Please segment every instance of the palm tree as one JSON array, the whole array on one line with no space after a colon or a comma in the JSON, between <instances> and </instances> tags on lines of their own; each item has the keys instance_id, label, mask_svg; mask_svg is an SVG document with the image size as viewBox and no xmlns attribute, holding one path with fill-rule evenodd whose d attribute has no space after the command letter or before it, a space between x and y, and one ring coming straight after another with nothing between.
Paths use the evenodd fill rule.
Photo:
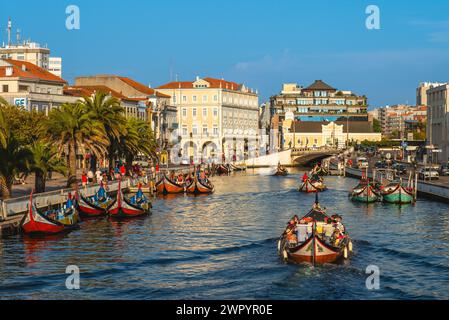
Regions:
<instances>
[{"instance_id":1,"label":"palm tree","mask_svg":"<svg viewBox=\"0 0 449 320\"><path fill-rule=\"evenodd\" d=\"M79 103L75 104L63 104L60 108L54 109L50 112L47 120L43 122L41 129L48 142L54 143L57 148L60 155L64 153L68 155L68 186L75 187L77 182L76 177L76 159L78 153L85 153L85 150L88 149L97 156L103 155L109 145L109 142L104 127L100 122L93 120L88 112L86 112L85 107Z\"/></svg>"},{"instance_id":2,"label":"palm tree","mask_svg":"<svg viewBox=\"0 0 449 320\"><path fill-rule=\"evenodd\" d=\"M128 173L136 155L141 154L150 157L155 158L156 154L156 148L157 144L149 124L141 120L132 118L126 121L126 133L121 136L118 145L118 154L126 159Z\"/></svg>"},{"instance_id":3,"label":"palm tree","mask_svg":"<svg viewBox=\"0 0 449 320\"><path fill-rule=\"evenodd\" d=\"M6 142L4 146L0 147L0 194L5 198L10 198L12 193L12 189L14 178L25 174L29 169L32 162L32 155L29 149L22 146L19 143L8 129L6 137Z\"/></svg>"},{"instance_id":4,"label":"palm tree","mask_svg":"<svg viewBox=\"0 0 449 320\"><path fill-rule=\"evenodd\" d=\"M91 97L86 97L80 102L89 114L91 118L101 123L104 127L109 142L108 151L109 167L112 168L114 157L116 155L117 147L121 135L126 134L126 119L124 115L124 110L121 105L120 100L104 92L98 91ZM91 169L96 171L96 158L95 154L91 162Z\"/></svg>"},{"instance_id":5,"label":"palm tree","mask_svg":"<svg viewBox=\"0 0 449 320\"><path fill-rule=\"evenodd\" d=\"M65 176L67 172L67 167L63 158L61 158L57 151L55 147L50 144L46 144L41 142L36 142L29 148L32 154L33 160L30 167L30 172L33 172L35 175L35 192L38 193L45 192L46 184L47 177L49 172L57 172L62 174Z\"/></svg>"},{"instance_id":6,"label":"palm tree","mask_svg":"<svg viewBox=\"0 0 449 320\"><path fill-rule=\"evenodd\" d=\"M4 112L0 106L0 147L5 149L7 141L7 137L8 127Z\"/></svg>"}]
</instances>

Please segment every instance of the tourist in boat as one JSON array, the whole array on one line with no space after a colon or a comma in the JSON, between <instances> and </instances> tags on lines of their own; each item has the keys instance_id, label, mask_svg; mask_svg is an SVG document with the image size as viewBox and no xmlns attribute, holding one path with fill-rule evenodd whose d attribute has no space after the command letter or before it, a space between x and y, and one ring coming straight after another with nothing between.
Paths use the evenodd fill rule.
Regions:
<instances>
[{"instance_id":1,"label":"tourist in boat","mask_svg":"<svg viewBox=\"0 0 449 320\"><path fill-rule=\"evenodd\" d=\"M206 174L204 170L201 170L200 175L200 179L201 183L206 184L207 184L208 180L207 179Z\"/></svg>"},{"instance_id":2,"label":"tourist in boat","mask_svg":"<svg viewBox=\"0 0 449 320\"><path fill-rule=\"evenodd\" d=\"M291 228L287 229L286 238L287 241L289 246L296 246L298 244L298 240L297 236Z\"/></svg>"},{"instance_id":3,"label":"tourist in boat","mask_svg":"<svg viewBox=\"0 0 449 320\"><path fill-rule=\"evenodd\" d=\"M184 177L182 173L181 172L178 176L176 181L178 185L183 185L184 183Z\"/></svg>"},{"instance_id":4,"label":"tourist in boat","mask_svg":"<svg viewBox=\"0 0 449 320\"><path fill-rule=\"evenodd\" d=\"M310 178L308 177L307 173L304 173L303 178L302 176L302 181L305 182Z\"/></svg>"},{"instance_id":5,"label":"tourist in boat","mask_svg":"<svg viewBox=\"0 0 449 320\"><path fill-rule=\"evenodd\" d=\"M126 168L124 164L121 165L119 171L120 169L120 174L123 178L126 174Z\"/></svg>"},{"instance_id":6,"label":"tourist in boat","mask_svg":"<svg viewBox=\"0 0 449 320\"><path fill-rule=\"evenodd\" d=\"M193 181L192 174L189 172L186 178L186 185L187 185L189 186L192 182Z\"/></svg>"}]
</instances>

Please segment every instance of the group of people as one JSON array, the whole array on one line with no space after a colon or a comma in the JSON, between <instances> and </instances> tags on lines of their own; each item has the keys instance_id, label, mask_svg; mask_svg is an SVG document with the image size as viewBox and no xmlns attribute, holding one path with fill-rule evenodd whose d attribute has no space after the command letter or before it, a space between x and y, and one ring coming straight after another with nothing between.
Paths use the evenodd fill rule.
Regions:
<instances>
[{"instance_id":1,"label":"group of people","mask_svg":"<svg viewBox=\"0 0 449 320\"><path fill-rule=\"evenodd\" d=\"M184 186L188 186L194 181L195 177L196 177L198 181L205 185L209 185L209 181L208 177L210 176L210 172L209 169L202 169L201 166L195 166L193 171L186 174L180 173L176 176L174 171L171 172L169 176L170 180L174 181L179 185Z\"/></svg>"},{"instance_id":2,"label":"group of people","mask_svg":"<svg viewBox=\"0 0 449 320\"><path fill-rule=\"evenodd\" d=\"M102 170L99 168L94 172L91 170L82 172L81 181L83 187L87 187L90 184L96 183L101 185L104 182L113 181L122 178L128 174L134 179L138 179L138 178L146 175L146 174L139 165L133 165L128 173L125 163L119 162L113 167L108 170Z\"/></svg>"},{"instance_id":3,"label":"group of people","mask_svg":"<svg viewBox=\"0 0 449 320\"><path fill-rule=\"evenodd\" d=\"M315 234L322 240L332 246L338 247L342 240L346 237L344 224L343 226L341 216L337 215L325 219L324 223L316 224L313 223L313 218L309 217L307 218L299 219L296 214L289 222L284 234L288 245L292 247L298 246L308 240L312 236L314 226L315 228Z\"/></svg>"}]
</instances>

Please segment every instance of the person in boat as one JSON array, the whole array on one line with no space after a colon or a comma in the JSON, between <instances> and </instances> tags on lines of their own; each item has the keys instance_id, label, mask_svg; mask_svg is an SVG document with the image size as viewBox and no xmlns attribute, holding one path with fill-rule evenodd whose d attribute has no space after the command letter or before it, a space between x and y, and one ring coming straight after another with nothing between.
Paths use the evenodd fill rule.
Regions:
<instances>
[{"instance_id":1,"label":"person in boat","mask_svg":"<svg viewBox=\"0 0 449 320\"><path fill-rule=\"evenodd\" d=\"M296 246L298 243L298 239L296 234L293 229L289 228L288 227L286 234L286 240L289 246Z\"/></svg>"},{"instance_id":2,"label":"person in boat","mask_svg":"<svg viewBox=\"0 0 449 320\"><path fill-rule=\"evenodd\" d=\"M181 172L178 176L176 181L178 185L183 185L184 183L184 177L182 173Z\"/></svg>"},{"instance_id":3,"label":"person in boat","mask_svg":"<svg viewBox=\"0 0 449 320\"><path fill-rule=\"evenodd\" d=\"M187 174L186 181L186 185L190 185L191 184L193 180L192 178L192 174L190 172Z\"/></svg>"},{"instance_id":4,"label":"person in boat","mask_svg":"<svg viewBox=\"0 0 449 320\"><path fill-rule=\"evenodd\" d=\"M96 195L96 199L98 202L102 202L106 201L106 191L104 187L102 185Z\"/></svg>"},{"instance_id":5,"label":"person in boat","mask_svg":"<svg viewBox=\"0 0 449 320\"><path fill-rule=\"evenodd\" d=\"M85 171L83 171L81 179L82 183L82 187L85 188L87 188L88 180L87 173L86 175Z\"/></svg>"},{"instance_id":6,"label":"person in boat","mask_svg":"<svg viewBox=\"0 0 449 320\"><path fill-rule=\"evenodd\" d=\"M200 174L200 179L201 183L205 184L206 185L208 184L208 180L206 174L204 170L202 170Z\"/></svg>"},{"instance_id":7,"label":"person in boat","mask_svg":"<svg viewBox=\"0 0 449 320\"><path fill-rule=\"evenodd\" d=\"M303 178L302 176L302 181L305 182L310 178L308 177L307 173L304 173Z\"/></svg>"}]
</instances>

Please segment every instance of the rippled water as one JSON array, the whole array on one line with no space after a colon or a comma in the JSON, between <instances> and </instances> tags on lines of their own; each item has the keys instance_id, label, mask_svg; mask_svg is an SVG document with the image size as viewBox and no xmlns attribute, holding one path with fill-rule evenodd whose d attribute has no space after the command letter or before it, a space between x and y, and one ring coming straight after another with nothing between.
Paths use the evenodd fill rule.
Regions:
<instances>
[{"instance_id":1,"label":"rippled water","mask_svg":"<svg viewBox=\"0 0 449 320\"><path fill-rule=\"evenodd\" d=\"M347 191L358 182L350 178L326 177L326 182L330 190L322 194L320 200L330 214L337 213L341 214L354 242L355 253L351 260L340 264L318 266L286 264L279 259L276 250L276 241L291 216L305 214L313 203L315 196L298 193L300 173L286 177L273 177L260 170L230 177L214 177L216 192L213 196L177 196L155 200L152 217L119 223L103 219L83 222L81 229L61 238L46 240L30 240L19 236L3 240L0 244L0 298L43 299L380 299L449 299L449 205L420 199L417 204L401 207L383 204L366 205L350 203ZM81 271L81 290L71 291L65 287L67 265L78 265ZM367 291L365 271L368 265L377 265L380 269L380 290Z\"/></svg>"}]
</instances>

